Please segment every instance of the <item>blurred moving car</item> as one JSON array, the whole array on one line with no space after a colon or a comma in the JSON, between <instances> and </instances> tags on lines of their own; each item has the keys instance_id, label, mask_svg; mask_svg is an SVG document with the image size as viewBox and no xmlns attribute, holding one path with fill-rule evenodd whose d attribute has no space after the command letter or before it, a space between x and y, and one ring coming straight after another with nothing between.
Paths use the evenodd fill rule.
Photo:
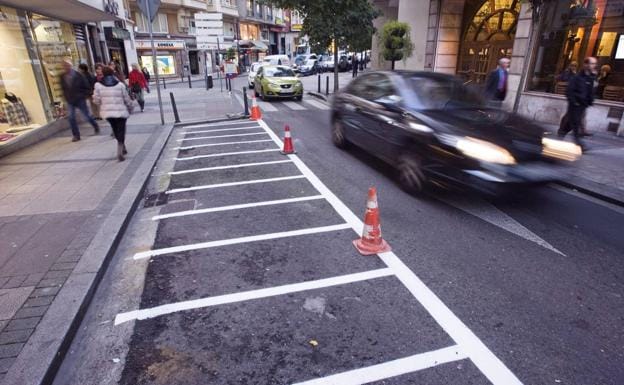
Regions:
<instances>
[{"instance_id":1,"label":"blurred moving car","mask_svg":"<svg viewBox=\"0 0 624 385\"><path fill-rule=\"evenodd\" d=\"M363 74L334 96L331 115L332 125L332 138L335 145L341 148L353 143L397 168L400 183L408 192L420 192L432 182L439 185L467 187L495 195L512 191L517 187L552 181L564 176L561 169L564 164L577 160L581 155L581 148L573 143L549 138L542 127L519 115L488 107L480 95L469 90L456 78L448 75L426 72L397 71L393 72L374 72Z\"/></svg>"},{"instance_id":2,"label":"blurred moving car","mask_svg":"<svg viewBox=\"0 0 624 385\"><path fill-rule=\"evenodd\" d=\"M304 76L309 75L315 74L320 72L320 65L317 59L308 59L307 61L299 66L298 71L300 73Z\"/></svg>"},{"instance_id":3,"label":"blurred moving car","mask_svg":"<svg viewBox=\"0 0 624 385\"><path fill-rule=\"evenodd\" d=\"M256 97L260 96L264 100L271 98L294 98L301 101L303 94L303 86L301 82L290 67L284 66L263 65L259 68L254 81L254 90Z\"/></svg>"},{"instance_id":4,"label":"blurred moving car","mask_svg":"<svg viewBox=\"0 0 624 385\"><path fill-rule=\"evenodd\" d=\"M252 63L249 70L248 79L248 84L250 89L254 87L254 81L257 71L257 70L264 64L259 62L256 62Z\"/></svg>"}]
</instances>

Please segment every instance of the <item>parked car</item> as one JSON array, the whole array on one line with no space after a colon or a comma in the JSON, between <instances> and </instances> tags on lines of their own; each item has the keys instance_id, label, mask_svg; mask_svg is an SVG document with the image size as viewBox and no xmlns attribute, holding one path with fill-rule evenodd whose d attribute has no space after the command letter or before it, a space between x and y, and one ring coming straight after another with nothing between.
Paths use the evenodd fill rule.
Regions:
<instances>
[{"instance_id":1,"label":"parked car","mask_svg":"<svg viewBox=\"0 0 624 385\"><path fill-rule=\"evenodd\" d=\"M432 182L438 185L467 187L491 194L504 193L519 186L524 186L556 180L566 175L561 168L580 157L581 149L576 144L551 138L540 125L519 115L487 106L480 94L471 91L458 79L449 75L426 72L399 71L395 72L374 72L363 74L334 96L331 115L333 143L341 148L353 143L398 169L399 181L408 192L420 192Z\"/></svg>"},{"instance_id":2,"label":"parked car","mask_svg":"<svg viewBox=\"0 0 624 385\"><path fill-rule=\"evenodd\" d=\"M350 64L347 56L345 55L341 55L339 58L338 65L338 69L340 72L344 72L350 70Z\"/></svg>"},{"instance_id":3,"label":"parked car","mask_svg":"<svg viewBox=\"0 0 624 385\"><path fill-rule=\"evenodd\" d=\"M257 71L257 70L264 64L259 62L255 62L251 64L248 76L248 84L250 89L254 87L254 79L256 75Z\"/></svg>"},{"instance_id":4,"label":"parked car","mask_svg":"<svg viewBox=\"0 0 624 385\"><path fill-rule=\"evenodd\" d=\"M262 61L263 64L278 65L290 66L290 58L286 55L268 55L270 56L265 56Z\"/></svg>"},{"instance_id":5,"label":"parked car","mask_svg":"<svg viewBox=\"0 0 624 385\"><path fill-rule=\"evenodd\" d=\"M320 72L321 69L318 60L314 59L308 59L307 61L299 66L298 70L303 76L315 74Z\"/></svg>"},{"instance_id":6,"label":"parked car","mask_svg":"<svg viewBox=\"0 0 624 385\"><path fill-rule=\"evenodd\" d=\"M254 81L254 89L256 97L260 96L264 100L271 98L294 98L301 101L303 94L303 85L294 72L290 67L284 66L263 65L259 68Z\"/></svg>"},{"instance_id":7,"label":"parked car","mask_svg":"<svg viewBox=\"0 0 624 385\"><path fill-rule=\"evenodd\" d=\"M333 72L335 67L334 56L332 55L323 55L323 60L321 66L322 70L325 72L329 71Z\"/></svg>"},{"instance_id":8,"label":"parked car","mask_svg":"<svg viewBox=\"0 0 624 385\"><path fill-rule=\"evenodd\" d=\"M292 67L295 72L299 72L299 67L311 59L317 60L318 56L315 54L305 54L301 55L296 56L293 64Z\"/></svg>"}]
</instances>

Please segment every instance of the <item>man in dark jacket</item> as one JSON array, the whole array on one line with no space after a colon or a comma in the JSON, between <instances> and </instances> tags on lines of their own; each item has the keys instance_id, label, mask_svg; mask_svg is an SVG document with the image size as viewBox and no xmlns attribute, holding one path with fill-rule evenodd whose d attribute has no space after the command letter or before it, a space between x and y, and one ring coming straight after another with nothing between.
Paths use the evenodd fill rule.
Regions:
<instances>
[{"instance_id":1,"label":"man in dark jacket","mask_svg":"<svg viewBox=\"0 0 624 385\"><path fill-rule=\"evenodd\" d=\"M96 134L99 133L99 127L96 121L90 114L86 101L88 97L92 94L92 88L87 79L81 74L73 69L73 64L69 61L63 61L64 73L61 78L61 83L65 98L67 102L69 113L69 121L73 135L72 142L80 141L80 133L76 118L76 109L80 110L94 128Z\"/></svg>"},{"instance_id":2,"label":"man in dark jacket","mask_svg":"<svg viewBox=\"0 0 624 385\"><path fill-rule=\"evenodd\" d=\"M568 108L567 113L569 130L573 131L575 142L585 150L586 150L581 140L581 129L583 117L587 108L593 104L594 98L594 85L597 60L595 57L588 57L584 60L583 69L569 80L566 92L568 103ZM560 131L558 136L563 137L568 133Z\"/></svg>"},{"instance_id":3,"label":"man in dark jacket","mask_svg":"<svg viewBox=\"0 0 624 385\"><path fill-rule=\"evenodd\" d=\"M511 61L507 58L501 58L496 69L489 74L486 80L485 89L485 93L488 99L500 104L506 97L508 78L508 69Z\"/></svg>"}]
</instances>

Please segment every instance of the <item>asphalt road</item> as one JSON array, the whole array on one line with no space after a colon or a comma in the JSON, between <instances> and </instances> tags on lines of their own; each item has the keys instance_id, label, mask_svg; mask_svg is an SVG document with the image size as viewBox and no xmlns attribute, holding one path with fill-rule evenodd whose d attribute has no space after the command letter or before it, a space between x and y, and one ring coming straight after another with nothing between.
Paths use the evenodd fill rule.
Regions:
<instances>
[{"instance_id":1,"label":"asphalt road","mask_svg":"<svg viewBox=\"0 0 624 385\"><path fill-rule=\"evenodd\" d=\"M620 385L624 376L624 236L624 210L555 186L528 192L516 200L494 201L463 193L443 193L415 198L398 189L392 169L358 149L338 150L330 142L327 106L306 96L302 103L264 102L266 127L248 122L180 128L170 142L150 184L150 191L170 191L159 198L165 205L138 209L130 229L102 284L54 384L102 383L139 384L290 384L319 379L318 384L501 384L539 384ZM384 237L394 251L380 257L361 257L350 243L356 236L353 215L363 217L367 188L377 186ZM283 156L269 130L281 137L284 124L292 128L297 156ZM329 377L344 372L345 378Z\"/></svg>"}]
</instances>

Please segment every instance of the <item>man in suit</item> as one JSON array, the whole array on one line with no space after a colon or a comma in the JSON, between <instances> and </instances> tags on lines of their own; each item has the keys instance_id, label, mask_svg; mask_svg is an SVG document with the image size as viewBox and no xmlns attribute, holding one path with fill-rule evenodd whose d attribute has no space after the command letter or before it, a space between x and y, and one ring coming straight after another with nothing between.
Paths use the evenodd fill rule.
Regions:
<instances>
[{"instance_id":1,"label":"man in suit","mask_svg":"<svg viewBox=\"0 0 624 385\"><path fill-rule=\"evenodd\" d=\"M61 77L61 83L69 114L69 121L73 137L71 141L75 142L80 140L80 133L76 118L76 109L80 110L93 127L96 134L100 131L97 123L90 113L86 103L87 99L92 93L92 88L85 76L73 69L73 65L70 60L63 61L64 73Z\"/></svg>"},{"instance_id":2,"label":"man in suit","mask_svg":"<svg viewBox=\"0 0 624 385\"><path fill-rule=\"evenodd\" d=\"M502 103L506 96L508 79L508 70L510 63L510 59L506 58L499 59L497 68L491 72L489 74L486 80L485 89L485 93L488 99L493 101L498 104Z\"/></svg>"},{"instance_id":3,"label":"man in suit","mask_svg":"<svg viewBox=\"0 0 624 385\"><path fill-rule=\"evenodd\" d=\"M596 76L597 59L594 57L588 57L584 60L583 69L569 80L566 92L568 103L567 118L568 116L568 131L559 131L559 136L564 137L572 129L575 142L586 151L587 149L581 141L582 120L587 108L593 104L594 98L594 83Z\"/></svg>"}]
</instances>

